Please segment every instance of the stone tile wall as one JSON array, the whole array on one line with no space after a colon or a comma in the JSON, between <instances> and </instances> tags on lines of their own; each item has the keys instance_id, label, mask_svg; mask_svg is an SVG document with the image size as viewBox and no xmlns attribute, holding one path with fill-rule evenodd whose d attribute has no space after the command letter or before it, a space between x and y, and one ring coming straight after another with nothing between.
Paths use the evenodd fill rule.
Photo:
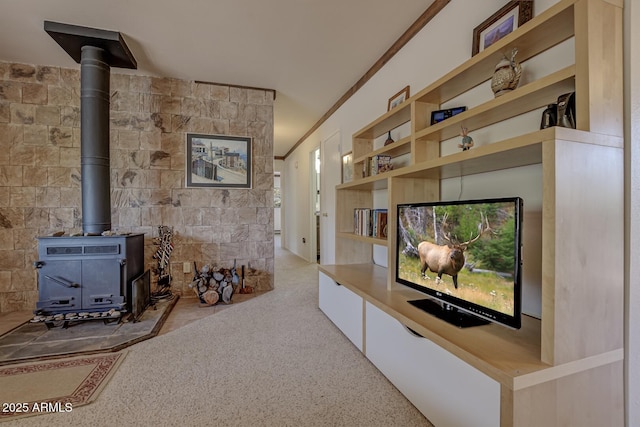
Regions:
<instances>
[{"instance_id":1,"label":"stone tile wall","mask_svg":"<svg viewBox=\"0 0 640 427\"><path fill-rule=\"evenodd\" d=\"M127 75L111 69L111 127L110 131L112 227L115 231L145 232L145 258L149 269L155 267L153 238L161 224L174 228L174 250L171 256L172 291L187 296L195 296L188 286L194 273L183 274L183 263L229 267L235 262L251 267L247 272L247 284L261 290L273 289L274 256L273 239L273 101L271 92L203 84L175 79ZM37 298L37 275L32 263L37 259L37 236L64 230L67 234L82 231L80 156L80 69L0 62L0 312L34 309ZM185 188L186 133L249 136L253 138L253 166L252 189Z\"/></svg>"}]
</instances>

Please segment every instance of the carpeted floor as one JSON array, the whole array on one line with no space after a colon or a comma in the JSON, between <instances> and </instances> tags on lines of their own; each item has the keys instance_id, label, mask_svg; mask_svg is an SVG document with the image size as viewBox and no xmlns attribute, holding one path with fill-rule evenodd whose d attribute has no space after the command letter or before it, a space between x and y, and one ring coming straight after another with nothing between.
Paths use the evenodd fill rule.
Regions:
<instances>
[{"instance_id":1,"label":"carpeted floor","mask_svg":"<svg viewBox=\"0 0 640 427\"><path fill-rule=\"evenodd\" d=\"M98 399L90 405L74 408L72 412L51 414L11 421L6 425L53 426L85 425L98 426L279 426L426 426L431 425L318 309L317 267L276 246L275 290L170 332L131 346L127 357Z\"/></svg>"},{"instance_id":2,"label":"carpeted floor","mask_svg":"<svg viewBox=\"0 0 640 427\"><path fill-rule=\"evenodd\" d=\"M95 400L124 358L124 352L101 355L81 356L42 361L14 364L0 368L0 421L53 412L71 412L75 408L89 403Z\"/></svg>"}]
</instances>

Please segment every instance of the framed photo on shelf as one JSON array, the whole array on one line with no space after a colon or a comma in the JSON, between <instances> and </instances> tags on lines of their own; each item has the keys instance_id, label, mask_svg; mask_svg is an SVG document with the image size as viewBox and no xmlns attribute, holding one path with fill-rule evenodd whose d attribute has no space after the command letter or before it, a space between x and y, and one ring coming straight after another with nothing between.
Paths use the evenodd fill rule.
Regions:
<instances>
[{"instance_id":1,"label":"framed photo on shelf","mask_svg":"<svg viewBox=\"0 0 640 427\"><path fill-rule=\"evenodd\" d=\"M233 188L251 188L252 162L252 141L251 137L194 134L188 133L186 144L186 163L185 167L186 175L186 187Z\"/></svg>"},{"instance_id":2,"label":"framed photo on shelf","mask_svg":"<svg viewBox=\"0 0 640 427\"><path fill-rule=\"evenodd\" d=\"M472 57L487 48L531 19L533 15L533 0L512 0L474 29L473 34Z\"/></svg>"},{"instance_id":3,"label":"framed photo on shelf","mask_svg":"<svg viewBox=\"0 0 640 427\"><path fill-rule=\"evenodd\" d=\"M352 182L353 178L353 168L354 170L353 161L353 153L349 152L342 156L342 183Z\"/></svg>"},{"instance_id":4,"label":"framed photo on shelf","mask_svg":"<svg viewBox=\"0 0 640 427\"><path fill-rule=\"evenodd\" d=\"M389 97L388 103L388 107L387 111L389 111L409 98L410 94L410 87L408 84L407 86L390 98Z\"/></svg>"}]
</instances>

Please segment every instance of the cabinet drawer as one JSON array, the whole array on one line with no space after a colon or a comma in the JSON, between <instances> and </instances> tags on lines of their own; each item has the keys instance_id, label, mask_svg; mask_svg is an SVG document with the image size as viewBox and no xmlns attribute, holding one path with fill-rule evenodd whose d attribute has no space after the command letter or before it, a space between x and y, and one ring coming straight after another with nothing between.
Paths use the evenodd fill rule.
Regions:
<instances>
[{"instance_id":1,"label":"cabinet drawer","mask_svg":"<svg viewBox=\"0 0 640 427\"><path fill-rule=\"evenodd\" d=\"M366 357L437 427L457 426L498 427L500 423L500 384L427 339L412 334L398 321L371 304L366 302Z\"/></svg>"},{"instance_id":2,"label":"cabinet drawer","mask_svg":"<svg viewBox=\"0 0 640 427\"><path fill-rule=\"evenodd\" d=\"M319 307L325 314L354 344L361 352L363 347L363 299L343 286L339 285L332 279L328 276L320 272L319 275Z\"/></svg>"}]
</instances>

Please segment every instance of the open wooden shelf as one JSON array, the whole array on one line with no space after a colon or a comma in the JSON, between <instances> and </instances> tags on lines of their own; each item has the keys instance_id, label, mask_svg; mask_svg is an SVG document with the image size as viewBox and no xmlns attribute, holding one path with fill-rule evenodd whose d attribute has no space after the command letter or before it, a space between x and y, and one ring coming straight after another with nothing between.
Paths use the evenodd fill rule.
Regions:
<instances>
[{"instance_id":1,"label":"open wooden shelf","mask_svg":"<svg viewBox=\"0 0 640 427\"><path fill-rule=\"evenodd\" d=\"M623 276L624 210L622 98L622 1L603 0L562 0L353 134L354 180L336 187L336 258L342 265L320 266L319 270L372 305L501 384L501 426L518 425L543 412L549 426L588 408L587 424L608 425L621 423L616 412L622 404L623 322L624 281ZM425 313L407 303L409 299L425 298L424 294L395 283L396 211L398 204L441 200L441 180L501 171L540 164L542 171L540 224L528 229L541 243L541 320L523 316L522 329L515 331L494 324L461 330ZM443 104L488 81L504 53L518 48L517 60L522 63L570 38L574 38L574 63L494 99L489 92L485 101L437 124L430 125L431 112L442 108ZM452 154L441 155L440 144L459 135L461 125L471 131L506 121L555 102L560 94L575 91L577 130L555 127L526 133ZM353 231L353 209L387 207L389 231L387 240L354 235ZM362 177L362 167L371 157L381 154L410 157L406 166L374 176ZM376 148L379 136L410 123L410 135L390 145ZM389 269L372 264L374 246L387 246ZM378 190L386 190L387 206L380 206ZM601 275L601 265L608 265L606 279ZM593 238L598 240L598 251L593 251ZM582 394L585 388L594 391L586 397Z\"/></svg>"}]
</instances>

